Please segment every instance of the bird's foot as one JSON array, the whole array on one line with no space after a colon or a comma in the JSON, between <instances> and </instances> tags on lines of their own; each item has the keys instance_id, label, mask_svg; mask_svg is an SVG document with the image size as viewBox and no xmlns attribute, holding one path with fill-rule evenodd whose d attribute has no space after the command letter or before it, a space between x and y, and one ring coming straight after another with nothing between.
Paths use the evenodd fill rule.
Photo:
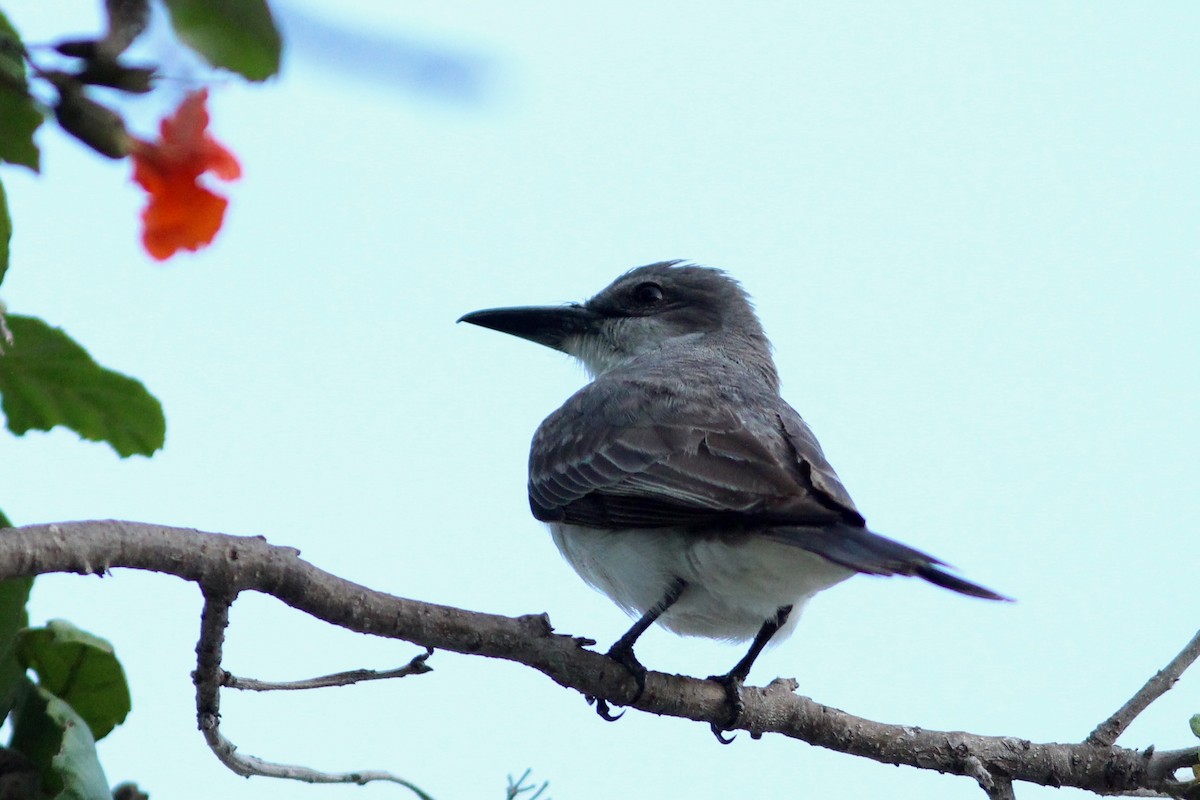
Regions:
<instances>
[{"instance_id":1,"label":"bird's foot","mask_svg":"<svg viewBox=\"0 0 1200 800\"><path fill-rule=\"evenodd\" d=\"M631 646L618 642L606 653L607 657L624 667L634 679L636 686L636 691L629 702L634 703L641 697L645 690L647 670L637 659ZM607 721L615 721L623 716L624 711L616 714L611 713L608 702L603 698L589 696L585 698L590 705L594 703L598 716Z\"/></svg>"},{"instance_id":2,"label":"bird's foot","mask_svg":"<svg viewBox=\"0 0 1200 800\"><path fill-rule=\"evenodd\" d=\"M743 678L737 674L731 673L725 675L711 676L707 679L716 682L724 688L730 713L724 724L710 723L710 728L713 734L720 743L724 745L730 744L736 737L735 735L725 736L725 733L735 727L746 707L742 695Z\"/></svg>"}]
</instances>

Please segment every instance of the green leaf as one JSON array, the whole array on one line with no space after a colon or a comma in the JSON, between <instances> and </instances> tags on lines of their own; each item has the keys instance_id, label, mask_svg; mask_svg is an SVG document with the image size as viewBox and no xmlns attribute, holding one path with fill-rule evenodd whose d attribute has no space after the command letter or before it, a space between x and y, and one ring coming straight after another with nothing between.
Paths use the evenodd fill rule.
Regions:
<instances>
[{"instance_id":1,"label":"green leaf","mask_svg":"<svg viewBox=\"0 0 1200 800\"><path fill-rule=\"evenodd\" d=\"M0 282L2 282L8 267L12 227L7 205L6 194L2 183L0 183Z\"/></svg>"},{"instance_id":2,"label":"green leaf","mask_svg":"<svg viewBox=\"0 0 1200 800\"><path fill-rule=\"evenodd\" d=\"M129 691L123 670L108 642L63 620L53 620L44 628L26 629L18 638L18 656L23 664L37 673L40 687L67 702L86 723L95 740L101 739L125 719L131 708Z\"/></svg>"},{"instance_id":3,"label":"green leaf","mask_svg":"<svg viewBox=\"0 0 1200 800\"><path fill-rule=\"evenodd\" d=\"M180 40L204 57L213 66L229 69L253 81L261 81L279 72L282 41L265 0L165 0L173 26Z\"/></svg>"},{"instance_id":4,"label":"green leaf","mask_svg":"<svg viewBox=\"0 0 1200 800\"><path fill-rule=\"evenodd\" d=\"M40 686L69 704L88 725L91 735L98 741L126 719L131 707L128 685L123 671L110 643L63 620L53 620L44 628L26 629L17 636L17 655L22 665L37 672Z\"/></svg>"},{"instance_id":5,"label":"green leaf","mask_svg":"<svg viewBox=\"0 0 1200 800\"><path fill-rule=\"evenodd\" d=\"M42 687L36 687L27 683L15 713L11 747L27 756L39 769L45 796L59 800L111 800L110 791L96 752L94 740L87 724L67 703Z\"/></svg>"},{"instance_id":6,"label":"green leaf","mask_svg":"<svg viewBox=\"0 0 1200 800\"><path fill-rule=\"evenodd\" d=\"M17 643L19 633L28 626L27 602L33 582L33 578L18 578L0 581L0 719L5 718L12 709L19 689L25 678L26 668L17 658ZM7 520L0 513L0 523L7 527ZM0 538L5 534L0 530Z\"/></svg>"},{"instance_id":7,"label":"green leaf","mask_svg":"<svg viewBox=\"0 0 1200 800\"><path fill-rule=\"evenodd\" d=\"M4 719L12 709L19 688L24 679L26 669L18 660L16 654L18 633L29 625L26 607L33 581L31 577L9 579L0 582L0 719ZM10 520L0 510L0 537L4 536L4 528L12 527Z\"/></svg>"},{"instance_id":8,"label":"green leaf","mask_svg":"<svg viewBox=\"0 0 1200 800\"><path fill-rule=\"evenodd\" d=\"M135 454L150 455L164 445L165 421L161 405L139 381L100 366L64 332L36 318L10 314L7 319L15 341L0 356L0 405L7 419L7 426L14 434L21 435L31 429L48 430L59 424L76 431L83 439L107 442L122 458Z\"/></svg>"},{"instance_id":9,"label":"green leaf","mask_svg":"<svg viewBox=\"0 0 1200 800\"><path fill-rule=\"evenodd\" d=\"M24 60L24 46L20 37L5 15L0 10L0 160L27 166L36 172L39 168L39 151L33 140L33 135L44 118L28 91Z\"/></svg>"},{"instance_id":10,"label":"green leaf","mask_svg":"<svg viewBox=\"0 0 1200 800\"><path fill-rule=\"evenodd\" d=\"M1191 730L1195 736L1200 737L1200 714L1192 716L1189 721Z\"/></svg>"}]
</instances>

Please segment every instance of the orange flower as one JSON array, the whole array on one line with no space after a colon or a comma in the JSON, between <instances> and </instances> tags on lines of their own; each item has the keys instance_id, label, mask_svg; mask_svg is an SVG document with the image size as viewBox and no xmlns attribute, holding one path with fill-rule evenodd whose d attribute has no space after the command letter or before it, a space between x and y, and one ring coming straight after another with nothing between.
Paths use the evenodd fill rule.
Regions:
<instances>
[{"instance_id":1,"label":"orange flower","mask_svg":"<svg viewBox=\"0 0 1200 800\"><path fill-rule=\"evenodd\" d=\"M155 142L133 139L134 180L149 193L148 202L142 213L144 247L153 258L163 261L182 249L194 251L211 243L221 225L228 201L199 183L200 176L209 171L228 182L240 178L242 170L235 157L208 134L207 89L189 93L173 115L162 120L160 141Z\"/></svg>"}]
</instances>

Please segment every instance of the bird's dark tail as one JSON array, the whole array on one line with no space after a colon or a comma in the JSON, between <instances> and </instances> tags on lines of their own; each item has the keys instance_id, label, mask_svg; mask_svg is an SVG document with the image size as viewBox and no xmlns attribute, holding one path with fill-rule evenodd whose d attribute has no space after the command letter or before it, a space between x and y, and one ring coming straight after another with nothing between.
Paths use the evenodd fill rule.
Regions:
<instances>
[{"instance_id":1,"label":"bird's dark tail","mask_svg":"<svg viewBox=\"0 0 1200 800\"><path fill-rule=\"evenodd\" d=\"M919 577L935 585L966 595L989 600L1010 601L1008 597L949 573L941 568L949 566L945 562L916 549L863 528L846 525L834 525L825 527L780 527L770 529L767 534L770 538L805 549L837 564L862 573L885 576L902 575Z\"/></svg>"}]
</instances>

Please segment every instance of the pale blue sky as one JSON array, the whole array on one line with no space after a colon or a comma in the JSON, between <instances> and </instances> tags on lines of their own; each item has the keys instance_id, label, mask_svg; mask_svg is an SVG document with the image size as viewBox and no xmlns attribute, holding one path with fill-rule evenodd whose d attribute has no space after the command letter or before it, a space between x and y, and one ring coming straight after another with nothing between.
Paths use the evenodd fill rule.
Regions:
<instances>
[{"instance_id":1,"label":"pale blue sky","mask_svg":"<svg viewBox=\"0 0 1200 800\"><path fill-rule=\"evenodd\" d=\"M635 264L680 257L727 269L751 291L775 346L786 397L805 415L872 527L949 560L973 579L1019 598L1014 606L971 601L910 581L858 578L815 599L793 638L759 660L751 683L794 675L807 696L873 719L1051 741L1079 741L1184 644L1197 628L1194 545L1198 521L1200 232L1200 6L1188 2L842 3L608 3L602 9L534 3L338 4L338 23L466 59L478 81L469 92L414 92L405 73L392 80L307 39L289 54L283 78L258 88L234 82L213 92L214 132L243 160L225 231L211 250L158 267L137 245L138 196L125 165L101 162L51 130L42 134L44 177L5 170L16 227L12 267L0 294L12 312L40 315L71 332L103 364L140 377L167 407L167 449L155 458L125 461L66 432L1 439L4 510L18 523L112 516L266 537L345 577L401 595L509 615L547 611L558 630L611 643L629 621L574 576L528 511L524 491L527 443L537 423L585 379L562 355L453 321L477 307L584 299ZM247 753L329 769L391 768L439 797L502 797L504 776L531 767L557 800L611 797L981 797L971 780L883 766L774 737L719 748L704 726L635 713L605 725L575 696L526 668L439 653L425 678L303 695L224 697L225 730ZM190 678L200 596L191 584L124 571L104 580L63 576L38 581L34 617L62 616L113 640L131 678L135 713L100 747L111 782L134 778L157 798L403 797L396 787L334 788L238 779L215 762L195 729ZM238 674L279 679L406 662L416 648L342 634L259 597L236 605L226 667ZM703 676L728 669L741 649L651 631L638 650L648 667ZM1120 743L1185 747L1188 715L1200 711L1200 676L1188 675ZM51 35L98 3L5 3L27 36ZM1021 785L1021 799L1080 796ZM130 110L148 128L160 108Z\"/></svg>"}]
</instances>

